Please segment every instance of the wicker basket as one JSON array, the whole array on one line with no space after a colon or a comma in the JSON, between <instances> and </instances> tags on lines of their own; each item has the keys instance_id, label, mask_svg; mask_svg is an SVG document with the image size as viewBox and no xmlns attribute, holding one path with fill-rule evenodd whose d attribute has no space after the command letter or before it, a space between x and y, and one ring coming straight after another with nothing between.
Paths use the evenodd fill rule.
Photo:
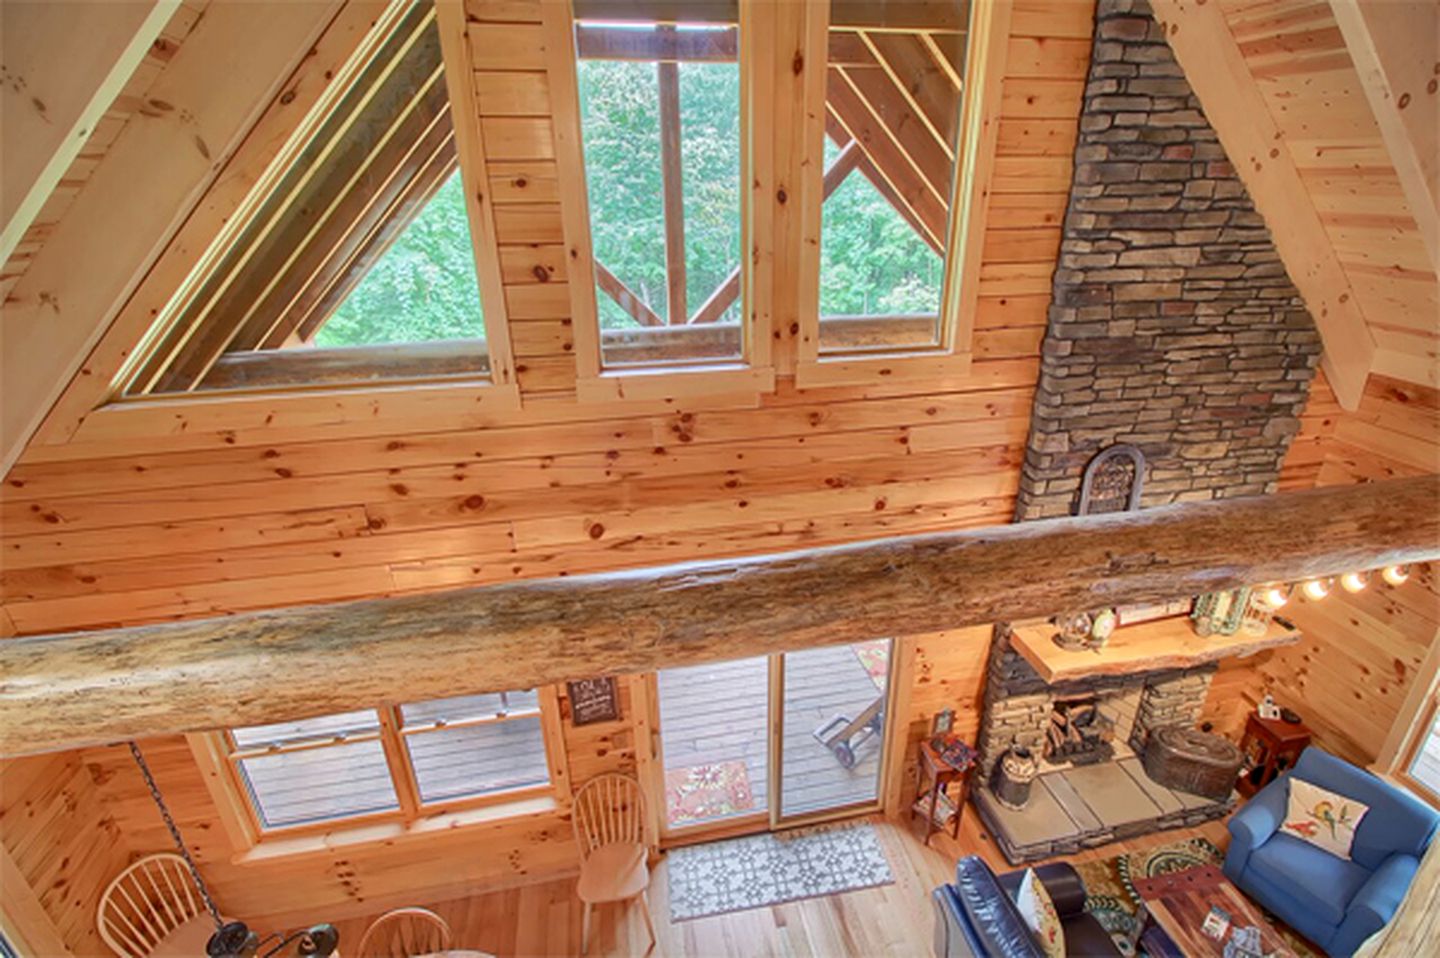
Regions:
<instances>
[{"instance_id":1,"label":"wicker basket","mask_svg":"<svg viewBox=\"0 0 1440 958\"><path fill-rule=\"evenodd\" d=\"M1143 757L1144 769L1152 780L1168 787L1218 801L1226 799L1232 791L1243 760L1239 748L1222 737L1183 726L1172 726L1159 729L1150 735Z\"/></svg>"}]
</instances>

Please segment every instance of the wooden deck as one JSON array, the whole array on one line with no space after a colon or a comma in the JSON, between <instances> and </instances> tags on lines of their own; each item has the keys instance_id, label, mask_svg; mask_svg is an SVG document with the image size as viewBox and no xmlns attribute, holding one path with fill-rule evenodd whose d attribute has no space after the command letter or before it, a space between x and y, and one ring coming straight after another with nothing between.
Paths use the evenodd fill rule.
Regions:
<instances>
[{"instance_id":1,"label":"wooden deck","mask_svg":"<svg viewBox=\"0 0 1440 958\"><path fill-rule=\"evenodd\" d=\"M785 698L782 758L784 777L782 812L788 816L875 800L877 788L881 740L876 736L858 747L856 767L847 770L813 735L814 730L837 714L855 717L884 693L883 682L872 678L856 651L862 646L841 645L793 654L785 662ZM767 811L771 785L767 762L768 660L763 657L662 671L659 675L661 740L665 771L736 761L744 764L753 799L751 808L735 810L737 814Z\"/></svg>"}]
</instances>

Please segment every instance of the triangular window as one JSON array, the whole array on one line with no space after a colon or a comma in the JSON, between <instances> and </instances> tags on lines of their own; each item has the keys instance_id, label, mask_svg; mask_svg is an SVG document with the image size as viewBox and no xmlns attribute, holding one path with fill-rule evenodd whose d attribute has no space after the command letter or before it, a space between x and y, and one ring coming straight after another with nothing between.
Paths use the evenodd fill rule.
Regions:
<instances>
[{"instance_id":1,"label":"triangular window","mask_svg":"<svg viewBox=\"0 0 1440 958\"><path fill-rule=\"evenodd\" d=\"M229 389L353 383L379 379L488 376L489 365L465 194L458 171L454 133L433 4L398 4L342 72L342 82L302 125L304 139L289 154L288 166L265 177L238 224L210 253L171 303L126 384L126 396Z\"/></svg>"}]
</instances>

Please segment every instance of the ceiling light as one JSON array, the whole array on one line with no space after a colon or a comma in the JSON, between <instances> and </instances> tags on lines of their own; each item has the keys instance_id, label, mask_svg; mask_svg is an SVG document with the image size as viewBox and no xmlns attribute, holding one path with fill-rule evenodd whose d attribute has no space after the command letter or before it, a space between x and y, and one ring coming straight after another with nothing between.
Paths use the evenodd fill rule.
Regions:
<instances>
[{"instance_id":1,"label":"ceiling light","mask_svg":"<svg viewBox=\"0 0 1440 958\"><path fill-rule=\"evenodd\" d=\"M1290 591L1289 587L1282 584L1277 583L1262 587L1259 591L1259 600L1272 610L1281 608L1288 602Z\"/></svg>"},{"instance_id":2,"label":"ceiling light","mask_svg":"<svg viewBox=\"0 0 1440 958\"><path fill-rule=\"evenodd\" d=\"M1340 580L1340 584L1345 591L1351 593L1358 593L1365 589L1368 583L1369 579L1368 573L1362 572L1349 572L1342 576Z\"/></svg>"},{"instance_id":3,"label":"ceiling light","mask_svg":"<svg viewBox=\"0 0 1440 958\"><path fill-rule=\"evenodd\" d=\"M1410 573L1409 567L1405 565L1392 565L1383 570L1382 574L1383 580L1392 586L1400 586L1408 580Z\"/></svg>"},{"instance_id":4,"label":"ceiling light","mask_svg":"<svg viewBox=\"0 0 1440 958\"><path fill-rule=\"evenodd\" d=\"M1319 600L1324 598L1330 593L1332 582L1328 579L1312 579L1304 582L1301 588L1305 596L1312 600Z\"/></svg>"}]
</instances>

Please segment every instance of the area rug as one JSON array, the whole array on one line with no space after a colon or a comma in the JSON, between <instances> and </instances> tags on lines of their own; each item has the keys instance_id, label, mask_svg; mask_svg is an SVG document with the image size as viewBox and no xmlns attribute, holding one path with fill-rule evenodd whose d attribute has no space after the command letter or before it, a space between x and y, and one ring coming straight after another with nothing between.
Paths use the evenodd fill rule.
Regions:
<instances>
[{"instance_id":1,"label":"area rug","mask_svg":"<svg viewBox=\"0 0 1440 958\"><path fill-rule=\"evenodd\" d=\"M667 853L671 921L678 921L738 911L893 883L894 879L876 831L868 824L815 827L676 848Z\"/></svg>"},{"instance_id":2,"label":"area rug","mask_svg":"<svg viewBox=\"0 0 1440 958\"><path fill-rule=\"evenodd\" d=\"M668 769L665 774L665 785L668 820L671 825L690 824L754 809L754 801L745 763L737 760Z\"/></svg>"},{"instance_id":3,"label":"area rug","mask_svg":"<svg viewBox=\"0 0 1440 958\"><path fill-rule=\"evenodd\" d=\"M878 690L884 692L888 676L890 640L873 640L852 644L852 650Z\"/></svg>"},{"instance_id":4,"label":"area rug","mask_svg":"<svg viewBox=\"0 0 1440 958\"><path fill-rule=\"evenodd\" d=\"M1222 865L1224 852L1203 836L1189 839L1107 859L1076 863L1075 867L1083 881L1087 892L1085 907L1111 935L1124 954L1136 954L1133 943L1136 934L1140 898L1133 885L1133 879L1153 877L1201 865ZM1301 938L1282 923L1272 920L1278 932L1293 952L1301 958L1319 958L1316 952Z\"/></svg>"}]
</instances>

